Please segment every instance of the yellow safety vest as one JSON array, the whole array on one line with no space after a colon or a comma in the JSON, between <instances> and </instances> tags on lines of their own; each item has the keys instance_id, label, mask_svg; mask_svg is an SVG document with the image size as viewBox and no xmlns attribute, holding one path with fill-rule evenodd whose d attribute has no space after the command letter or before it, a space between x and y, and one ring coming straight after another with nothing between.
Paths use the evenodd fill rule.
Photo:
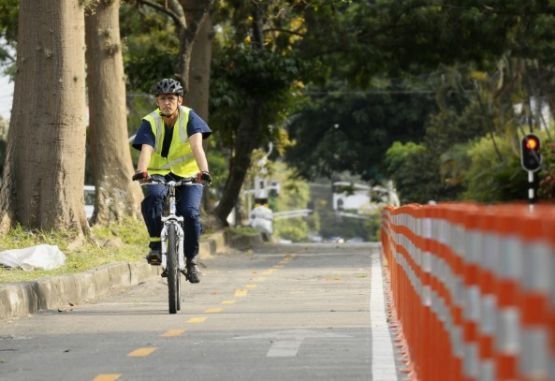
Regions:
<instances>
[{"instance_id":1,"label":"yellow safety vest","mask_svg":"<svg viewBox=\"0 0 555 381\"><path fill-rule=\"evenodd\" d=\"M161 156L163 146L165 130L163 121L158 108L146 116L142 119L150 123L151 128L155 138L155 147L148 168L148 174L155 174L166 175L170 173L183 177L191 177L198 173L199 169L191 149L187 133L187 126L189 118L190 109L180 105L178 117L174 125L172 139L167 157Z\"/></svg>"}]
</instances>

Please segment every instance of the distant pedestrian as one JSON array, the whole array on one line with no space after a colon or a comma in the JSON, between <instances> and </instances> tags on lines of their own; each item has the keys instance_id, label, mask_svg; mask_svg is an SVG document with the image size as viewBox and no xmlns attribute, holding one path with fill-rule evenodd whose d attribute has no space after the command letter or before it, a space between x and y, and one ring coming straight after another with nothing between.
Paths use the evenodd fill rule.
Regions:
<instances>
[{"instance_id":1,"label":"distant pedestrian","mask_svg":"<svg viewBox=\"0 0 555 381\"><path fill-rule=\"evenodd\" d=\"M273 230L273 213L271 209L267 206L267 198L256 198L255 201L256 206L250 213L249 218L249 222L250 226L260 231L264 240L266 241L270 241Z\"/></svg>"}]
</instances>

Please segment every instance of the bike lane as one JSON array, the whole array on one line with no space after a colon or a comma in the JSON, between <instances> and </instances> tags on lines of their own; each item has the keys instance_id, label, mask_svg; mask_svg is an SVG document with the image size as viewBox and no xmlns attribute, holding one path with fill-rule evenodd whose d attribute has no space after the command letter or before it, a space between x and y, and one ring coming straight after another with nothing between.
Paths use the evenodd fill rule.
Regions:
<instances>
[{"instance_id":1,"label":"bike lane","mask_svg":"<svg viewBox=\"0 0 555 381\"><path fill-rule=\"evenodd\" d=\"M181 312L174 316L167 315L166 288L163 281L149 282L96 304L74 307L72 311L45 313L9 324L11 330L0 329L0 336L13 336L0 342L9 343L13 351L0 353L0 379L21 380L44 379L146 380L170 377L195 380L221 380L358 379L395 379L395 370L385 348L392 347L383 330L385 318L375 314L381 302L379 296L378 252L374 246L304 246L266 247L262 252L216 257L208 262L200 285L186 284Z\"/></svg>"}]
</instances>

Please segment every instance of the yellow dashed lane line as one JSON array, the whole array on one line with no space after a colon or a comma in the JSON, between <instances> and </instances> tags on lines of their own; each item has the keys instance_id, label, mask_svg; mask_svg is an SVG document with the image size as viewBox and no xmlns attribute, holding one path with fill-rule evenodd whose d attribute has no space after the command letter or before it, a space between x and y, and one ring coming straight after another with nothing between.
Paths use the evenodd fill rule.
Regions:
<instances>
[{"instance_id":1,"label":"yellow dashed lane line","mask_svg":"<svg viewBox=\"0 0 555 381\"><path fill-rule=\"evenodd\" d=\"M155 347L142 347L144 348L139 348L129 353L128 356L133 357L147 357L158 349ZM278 264L267 270L261 272L261 275L271 275L276 271L284 267L285 264L292 260L292 256L287 256L278 263ZM91 381L115 381L120 379L121 374L99 374ZM248 289L253 289L258 286L255 284L246 284L244 289L236 289L234 295L236 297L244 297L248 295ZM174 337L182 335L187 330L183 329L170 329L161 334L162 337ZM203 323L208 319L205 317L192 317L186 321L186 323L195 324ZM223 311L223 308L213 307L214 308L209 308L204 311L206 313L219 313ZM225 300L220 303L222 304L227 305L235 304L236 300ZM261 276L254 279L253 281L265 281L267 277ZM256 270L251 273L257 274Z\"/></svg>"},{"instance_id":2,"label":"yellow dashed lane line","mask_svg":"<svg viewBox=\"0 0 555 381\"><path fill-rule=\"evenodd\" d=\"M129 357L145 357L151 354L157 350L157 348L155 347L142 347L144 348L139 348L129 353L128 354Z\"/></svg>"},{"instance_id":3,"label":"yellow dashed lane line","mask_svg":"<svg viewBox=\"0 0 555 381\"><path fill-rule=\"evenodd\" d=\"M168 330L161 335L163 337L176 337L181 335L187 330L183 329L172 329Z\"/></svg>"},{"instance_id":4,"label":"yellow dashed lane line","mask_svg":"<svg viewBox=\"0 0 555 381\"><path fill-rule=\"evenodd\" d=\"M205 322L208 319L205 317L194 317L187 320L186 323L197 324Z\"/></svg>"},{"instance_id":5,"label":"yellow dashed lane line","mask_svg":"<svg viewBox=\"0 0 555 381\"><path fill-rule=\"evenodd\" d=\"M211 308L209 308L204 311L206 313L219 313L223 311L223 308L215 307Z\"/></svg>"},{"instance_id":6,"label":"yellow dashed lane line","mask_svg":"<svg viewBox=\"0 0 555 381\"><path fill-rule=\"evenodd\" d=\"M91 381L114 381L118 380L121 376L121 374L101 374L97 376Z\"/></svg>"}]
</instances>

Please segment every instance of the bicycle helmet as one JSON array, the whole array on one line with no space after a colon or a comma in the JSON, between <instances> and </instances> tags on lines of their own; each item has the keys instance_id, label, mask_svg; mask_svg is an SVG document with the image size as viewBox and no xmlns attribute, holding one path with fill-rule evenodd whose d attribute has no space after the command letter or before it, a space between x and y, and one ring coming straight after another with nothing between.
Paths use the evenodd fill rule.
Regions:
<instances>
[{"instance_id":1,"label":"bicycle helmet","mask_svg":"<svg viewBox=\"0 0 555 381\"><path fill-rule=\"evenodd\" d=\"M183 96L183 88L180 82L173 79L163 79L154 86L153 90L154 96L158 96L162 94L173 94Z\"/></svg>"}]
</instances>

